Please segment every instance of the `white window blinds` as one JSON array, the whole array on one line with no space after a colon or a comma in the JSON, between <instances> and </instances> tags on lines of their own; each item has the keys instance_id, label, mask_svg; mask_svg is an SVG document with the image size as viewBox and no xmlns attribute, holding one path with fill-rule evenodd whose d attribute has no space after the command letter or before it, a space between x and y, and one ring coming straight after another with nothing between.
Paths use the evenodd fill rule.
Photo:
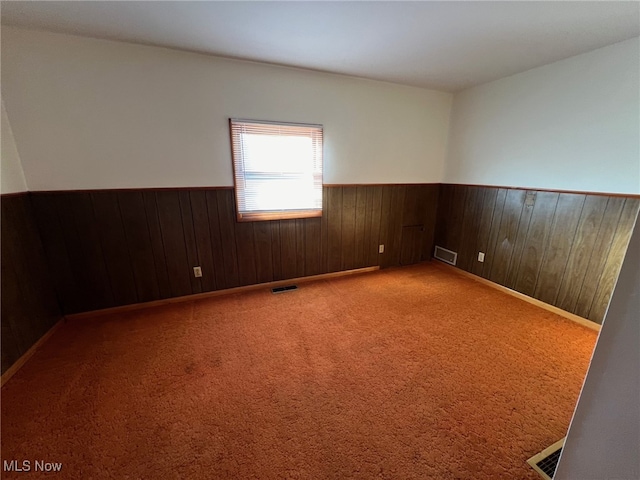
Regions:
<instances>
[{"instance_id":1,"label":"white window blinds","mask_svg":"<svg viewBox=\"0 0 640 480\"><path fill-rule=\"evenodd\" d=\"M321 125L293 124L230 119L230 124L238 221L266 220L322 216L322 172L323 150L323 129Z\"/></svg>"}]
</instances>

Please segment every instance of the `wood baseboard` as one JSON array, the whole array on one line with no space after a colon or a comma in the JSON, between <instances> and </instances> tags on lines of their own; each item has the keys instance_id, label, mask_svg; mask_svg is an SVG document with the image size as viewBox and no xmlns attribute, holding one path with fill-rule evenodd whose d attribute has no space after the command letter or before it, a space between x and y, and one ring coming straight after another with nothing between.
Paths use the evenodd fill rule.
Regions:
<instances>
[{"instance_id":1,"label":"wood baseboard","mask_svg":"<svg viewBox=\"0 0 640 480\"><path fill-rule=\"evenodd\" d=\"M71 320L86 319L108 314L128 312L153 307L171 304L198 300L221 296L277 287L320 280L324 280L376 271L381 268L378 266L369 267L315 275L250 285L202 293L170 298L154 301L138 303L80 313L67 315L64 318Z\"/></svg>"},{"instance_id":2,"label":"wood baseboard","mask_svg":"<svg viewBox=\"0 0 640 480\"><path fill-rule=\"evenodd\" d=\"M65 318L61 318L38 340L10 367L2 374L0 382L0 387L5 385L15 374L55 332L64 322Z\"/></svg>"},{"instance_id":3,"label":"wood baseboard","mask_svg":"<svg viewBox=\"0 0 640 480\"><path fill-rule=\"evenodd\" d=\"M573 321L596 331L600 331L601 325L594 322L531 297L483 278L437 260L434 264L443 269L454 272L458 274L474 280L515 297L553 313Z\"/></svg>"}]
</instances>

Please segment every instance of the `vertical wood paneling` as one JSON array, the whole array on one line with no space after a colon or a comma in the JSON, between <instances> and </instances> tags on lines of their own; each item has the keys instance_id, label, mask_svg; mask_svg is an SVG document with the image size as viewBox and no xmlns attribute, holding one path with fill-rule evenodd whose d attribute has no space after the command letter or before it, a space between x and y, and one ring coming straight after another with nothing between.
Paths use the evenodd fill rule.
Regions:
<instances>
[{"instance_id":1,"label":"vertical wood paneling","mask_svg":"<svg viewBox=\"0 0 640 480\"><path fill-rule=\"evenodd\" d=\"M391 188L382 188L381 209L381 214L379 240L380 245L384 245L384 252L379 255L379 265L383 268L390 265L391 263L389 259L391 252L391 239L392 233L391 229L392 215L392 193Z\"/></svg>"},{"instance_id":2,"label":"vertical wood paneling","mask_svg":"<svg viewBox=\"0 0 640 480\"><path fill-rule=\"evenodd\" d=\"M15 259L12 255L14 252L12 248L3 245L1 271L3 284L1 292L2 306L2 367L3 371L20 357L29 347L29 341L33 331L37 329L31 324L31 308L30 304L32 300L21 291L19 275L19 265L15 265ZM5 233L2 240L4 244L16 245ZM7 224L3 215L2 224Z\"/></svg>"},{"instance_id":3,"label":"vertical wood paneling","mask_svg":"<svg viewBox=\"0 0 640 480\"><path fill-rule=\"evenodd\" d=\"M213 235L210 229L210 221L206 195L206 191L196 190L189 192L195 240L197 248L197 264L202 268L201 287L203 292L216 290L216 282L217 268L214 262L212 247L212 241Z\"/></svg>"},{"instance_id":4,"label":"vertical wood paneling","mask_svg":"<svg viewBox=\"0 0 640 480\"><path fill-rule=\"evenodd\" d=\"M457 266L518 291L597 322L602 321L624 254L632 223L638 209L639 199L631 198L539 191L529 191L536 197L532 205L526 202L526 190L484 187L442 185L439 200L437 228L449 231L436 231L437 238L459 254ZM486 253L484 265L474 260L478 250ZM407 245L403 245L403 260L407 255ZM462 222L458 222L461 206L463 211Z\"/></svg>"},{"instance_id":5,"label":"vertical wood paneling","mask_svg":"<svg viewBox=\"0 0 640 480\"><path fill-rule=\"evenodd\" d=\"M281 271L284 279L297 277L297 257L296 220L280 220L280 234L281 256Z\"/></svg>"},{"instance_id":6,"label":"vertical wood paneling","mask_svg":"<svg viewBox=\"0 0 640 480\"><path fill-rule=\"evenodd\" d=\"M143 198L145 209L155 267L156 279L158 285L160 298L168 298L172 296L165 256L164 247L159 220L155 191L143 191Z\"/></svg>"},{"instance_id":7,"label":"vertical wood paneling","mask_svg":"<svg viewBox=\"0 0 640 480\"><path fill-rule=\"evenodd\" d=\"M422 192L420 202L426 206L423 219L424 231L422 237L423 244L422 249L421 260L430 260L434 251L436 222L438 203L438 199L440 187L439 185L426 185L422 187Z\"/></svg>"},{"instance_id":8,"label":"vertical wood paneling","mask_svg":"<svg viewBox=\"0 0 640 480\"><path fill-rule=\"evenodd\" d=\"M152 301L160 298L153 252L142 192L118 192L117 198L120 208L124 230L134 276L137 292L138 301Z\"/></svg>"},{"instance_id":9,"label":"vertical wood paneling","mask_svg":"<svg viewBox=\"0 0 640 480\"><path fill-rule=\"evenodd\" d=\"M11 237L20 241L18 245L9 244L8 252L16 272L19 276L19 280L21 291L29 300L30 324L37 328L27 336L32 342L40 338L40 332L48 330L60 317L59 302L54 290L50 271L46 264L46 259L39 231L36 223L30 198L24 195L19 195L12 209L9 204L9 209L13 211L13 216L9 218L9 222L2 227L11 230ZM30 272L26 276L24 272Z\"/></svg>"},{"instance_id":10,"label":"vertical wood paneling","mask_svg":"<svg viewBox=\"0 0 640 480\"><path fill-rule=\"evenodd\" d=\"M2 345L0 350L1 352L1 370L2 374L19 359L22 354L20 335L19 333L14 333L11 325L16 321L10 317L18 315L19 311L22 307L19 295L14 295L18 291L15 289L6 289L6 287L2 290L1 299L2 304L7 306L3 310L13 309L15 313L11 314L3 312L3 320L1 323L1 333L0 331ZM1 268L3 282L11 283L15 284L14 272L9 266L3 262Z\"/></svg>"},{"instance_id":11,"label":"vertical wood paneling","mask_svg":"<svg viewBox=\"0 0 640 480\"><path fill-rule=\"evenodd\" d=\"M366 251L366 245L370 244L368 236L371 231L366 229L367 214L366 210L367 206L367 192L370 188L369 187L359 186L356 190L355 223L355 232L354 237L355 241L354 254L354 268L361 268L367 266Z\"/></svg>"},{"instance_id":12,"label":"vertical wood paneling","mask_svg":"<svg viewBox=\"0 0 640 480\"><path fill-rule=\"evenodd\" d=\"M498 190L494 188L483 187L482 190L482 203L480 211L480 218L477 236L477 252L487 253L489 246L489 242L490 232ZM479 276L482 276L482 274L484 263L476 261L472 263L472 267L471 272Z\"/></svg>"},{"instance_id":13,"label":"vertical wood paneling","mask_svg":"<svg viewBox=\"0 0 640 480\"><path fill-rule=\"evenodd\" d=\"M215 283L217 290L231 287L229 276L225 266L224 251L222 244L221 231L219 219L218 204L218 193L214 190L210 190L205 193L206 201L206 205L208 220L208 228L210 236L210 243L215 279Z\"/></svg>"},{"instance_id":14,"label":"vertical wood paneling","mask_svg":"<svg viewBox=\"0 0 640 480\"><path fill-rule=\"evenodd\" d=\"M402 236L400 252L400 265L408 265L416 263L420 261L421 251L422 237L424 229L423 225L415 225L413 226L406 226L402 228Z\"/></svg>"},{"instance_id":15,"label":"vertical wood paneling","mask_svg":"<svg viewBox=\"0 0 640 480\"><path fill-rule=\"evenodd\" d=\"M617 271L624 234L629 228L621 219L625 199L604 197L564 194L556 211L557 192L538 192L533 208L524 204L525 190L438 185L394 185L386 186L325 187L322 218L237 224L232 190L153 191L50 193L33 195L34 212L65 313L223 288L377 264L384 267L415 262L430 256L435 237L459 254L459 267L494 278L529 294L552 295L555 302L584 316L599 317L606 306ZM192 265L202 265L204 277L196 281L192 276ZM487 253L484 265L476 261L477 250ZM385 254L377 254L378 244L385 244ZM584 201L584 213L572 200ZM637 200L630 200L627 209L637 208Z\"/></svg>"},{"instance_id":16,"label":"vertical wood paneling","mask_svg":"<svg viewBox=\"0 0 640 480\"><path fill-rule=\"evenodd\" d=\"M254 222L241 222L235 224L235 234L237 250L239 279L240 285L250 285L256 283L256 276L254 234Z\"/></svg>"},{"instance_id":17,"label":"vertical wood paneling","mask_svg":"<svg viewBox=\"0 0 640 480\"><path fill-rule=\"evenodd\" d=\"M76 280L76 294L79 298L77 308L81 311L87 310L91 305L96 303L97 297L94 292L90 283L90 278L91 274L87 268L86 260L83 252L82 245L83 241L78 233L73 212L73 207L76 195L72 193L61 193L52 198L52 202L56 205L56 209L58 213L58 218L65 243L72 274Z\"/></svg>"},{"instance_id":18,"label":"vertical wood paneling","mask_svg":"<svg viewBox=\"0 0 640 480\"><path fill-rule=\"evenodd\" d=\"M402 208L402 239L400 255L400 264L404 265L414 263L430 258L430 246L433 240L433 226L435 222L435 210L436 206L433 199L434 189L432 185L406 185L404 195L404 204Z\"/></svg>"},{"instance_id":19,"label":"vertical wood paneling","mask_svg":"<svg viewBox=\"0 0 640 480\"><path fill-rule=\"evenodd\" d=\"M84 267L89 274L85 276L95 302L90 308L107 308L115 304L102 248L100 235L98 230L90 195L81 194L75 196L71 207L73 211L78 234L82 240L81 245L85 263Z\"/></svg>"},{"instance_id":20,"label":"vertical wood paneling","mask_svg":"<svg viewBox=\"0 0 640 480\"><path fill-rule=\"evenodd\" d=\"M581 289L592 252L598 236L598 232L607 206L608 198L603 196L587 196L584 205L568 259L563 281L561 285L556 303L558 307L568 311L575 311L577 300Z\"/></svg>"},{"instance_id":21,"label":"vertical wood paneling","mask_svg":"<svg viewBox=\"0 0 640 480\"><path fill-rule=\"evenodd\" d=\"M307 219L295 219L296 239L296 277L301 277L305 275L305 230L304 225Z\"/></svg>"},{"instance_id":22,"label":"vertical wood paneling","mask_svg":"<svg viewBox=\"0 0 640 480\"><path fill-rule=\"evenodd\" d=\"M188 275L190 280L192 293L201 293L202 289L201 278L195 277L192 267L199 266L198 249L195 238L195 232L193 222L193 216L189 193L188 191L179 191L179 198L180 208L182 219L182 227L185 249L189 268Z\"/></svg>"},{"instance_id":23,"label":"vertical wood paneling","mask_svg":"<svg viewBox=\"0 0 640 480\"><path fill-rule=\"evenodd\" d=\"M367 266L372 266L379 265L380 259L378 250L380 242L380 233L382 202L382 187L378 186L374 186L367 189L366 227L368 232L368 240L366 247Z\"/></svg>"},{"instance_id":24,"label":"vertical wood paneling","mask_svg":"<svg viewBox=\"0 0 640 480\"><path fill-rule=\"evenodd\" d=\"M37 194L32 196L32 201L35 219L38 226L50 271L53 277L54 287L58 295L64 313L80 312L77 290L77 281L72 272L62 229L58 220L58 212L57 203L53 201L54 194L50 195ZM3 200L5 204L9 201L5 199ZM6 227L2 229L4 235ZM3 222L5 226L10 224Z\"/></svg>"},{"instance_id":25,"label":"vertical wood paneling","mask_svg":"<svg viewBox=\"0 0 640 480\"><path fill-rule=\"evenodd\" d=\"M453 196L450 202L447 222L449 226L449 231L447 235L447 244L450 247L445 247L459 252L460 250L459 246L461 239L465 208L466 197L469 190L463 186L455 185L452 191Z\"/></svg>"},{"instance_id":26,"label":"vertical wood paneling","mask_svg":"<svg viewBox=\"0 0 640 480\"><path fill-rule=\"evenodd\" d=\"M55 273L55 281L66 313L70 313L257 283L379 264L386 266L414 263L430 256L434 237L438 189L436 185L327 187L323 189L324 214L320 218L244 223L236 222L233 191L229 189L198 189L105 191L39 194L34 196L39 225L46 242L47 256ZM203 278L195 278L192 268L198 265L203 269ZM385 244L385 254L378 255L378 246Z\"/></svg>"},{"instance_id":27,"label":"vertical wood paneling","mask_svg":"<svg viewBox=\"0 0 640 480\"><path fill-rule=\"evenodd\" d=\"M108 301L100 302L104 299L100 288L100 280L96 272L91 272L91 257L89 247L84 245L88 239L84 236L92 233L79 230L75 212L75 208L79 200L78 195L71 193L62 193L55 196L52 200L58 212L58 219L67 249L72 274L76 280L78 290L77 294L80 298L78 307L80 311L85 310L91 306L103 303L108 305ZM94 240L101 241L98 234Z\"/></svg>"},{"instance_id":28,"label":"vertical wood paneling","mask_svg":"<svg viewBox=\"0 0 640 480\"><path fill-rule=\"evenodd\" d=\"M624 238L638 201L615 197L537 192L533 207L525 203L525 190L454 185L390 185L386 186L324 187L322 218L246 223L237 223L232 189L53 193L33 194L34 212L63 309L67 313L237 286L378 264L384 267L408 264L430 257L434 242L459 253L459 267L501 283L529 295L535 295L575 313L601 321L625 246ZM198 264L204 269L202 280L196 280L191 269ZM486 253L484 264L476 260L478 250ZM378 254L378 244L385 244L385 254Z\"/></svg>"},{"instance_id":29,"label":"vertical wood paneling","mask_svg":"<svg viewBox=\"0 0 640 480\"><path fill-rule=\"evenodd\" d=\"M450 214L454 196L454 186L449 184L440 186L438 198L438 205L436 219L435 244L444 248L451 249L451 244L449 241L449 237L452 226L450 222L451 217Z\"/></svg>"},{"instance_id":30,"label":"vertical wood paneling","mask_svg":"<svg viewBox=\"0 0 640 480\"><path fill-rule=\"evenodd\" d=\"M327 260L327 268L328 272L333 272L341 270L342 266L342 208L343 190L340 186L327 189L327 229L328 233L327 244L328 253Z\"/></svg>"},{"instance_id":31,"label":"vertical wood paneling","mask_svg":"<svg viewBox=\"0 0 640 480\"><path fill-rule=\"evenodd\" d=\"M589 314L597 289L602 273L605 269L609 251L614 239L616 231L625 201L625 199L620 197L609 197L604 216L600 226L597 239L588 265L586 274L576 304L576 308L574 313L585 318L589 318Z\"/></svg>"},{"instance_id":32,"label":"vertical wood paneling","mask_svg":"<svg viewBox=\"0 0 640 480\"><path fill-rule=\"evenodd\" d=\"M91 193L95 216L99 231L107 270L108 271L115 303L121 305L136 303L138 299L131 258L128 248L118 200L115 192L104 191Z\"/></svg>"},{"instance_id":33,"label":"vertical wood paneling","mask_svg":"<svg viewBox=\"0 0 640 480\"><path fill-rule=\"evenodd\" d=\"M0 313L2 320L1 344L2 358L2 374L60 319L61 313L41 240L41 236L35 220L33 206L27 193L11 195L2 196L1 206L1 253L0 257L1 285Z\"/></svg>"},{"instance_id":34,"label":"vertical wood paneling","mask_svg":"<svg viewBox=\"0 0 640 480\"><path fill-rule=\"evenodd\" d=\"M224 267L224 271L226 275L226 287L229 288L239 286L240 282L239 278L235 231L235 225L236 221L235 214L235 204L233 190L216 190L217 205L218 207L218 217Z\"/></svg>"},{"instance_id":35,"label":"vertical wood paneling","mask_svg":"<svg viewBox=\"0 0 640 480\"><path fill-rule=\"evenodd\" d=\"M516 290L530 296L533 296L542 264L545 246L548 244L548 237L556 209L559 194L551 192L538 192L536 196L536 201L534 205L527 236L519 264L517 278L514 286Z\"/></svg>"},{"instance_id":36,"label":"vertical wood paneling","mask_svg":"<svg viewBox=\"0 0 640 480\"><path fill-rule=\"evenodd\" d=\"M406 187L403 185L395 185L391 187L391 213L389 219L390 223L389 248L388 254L385 258L387 262L384 267L392 266L396 266L400 265L401 246L402 240L403 216L403 211Z\"/></svg>"},{"instance_id":37,"label":"vertical wood paneling","mask_svg":"<svg viewBox=\"0 0 640 480\"><path fill-rule=\"evenodd\" d=\"M473 264L476 260L477 238L477 233L480 227L480 213L482 205L482 196L483 192L480 187L470 187L466 195L462 224L461 237L458 243L460 245L458 253L457 262L458 266L464 270L471 271Z\"/></svg>"},{"instance_id":38,"label":"vertical wood paneling","mask_svg":"<svg viewBox=\"0 0 640 480\"><path fill-rule=\"evenodd\" d=\"M271 239L271 227L270 222L263 221L254 223L254 242L255 254L256 282L261 283L270 282L274 280L273 271L273 261Z\"/></svg>"},{"instance_id":39,"label":"vertical wood paneling","mask_svg":"<svg viewBox=\"0 0 640 480\"><path fill-rule=\"evenodd\" d=\"M404 202L402 210L402 224L404 227L411 226L415 226L423 224L427 205L423 200L423 193L426 186L418 185L408 185L405 187Z\"/></svg>"},{"instance_id":40,"label":"vertical wood paneling","mask_svg":"<svg viewBox=\"0 0 640 480\"><path fill-rule=\"evenodd\" d=\"M273 277L274 280L281 280L285 278L282 272L281 245L280 222L276 220L268 222L270 227L272 243L271 244L272 255Z\"/></svg>"},{"instance_id":41,"label":"vertical wood paneling","mask_svg":"<svg viewBox=\"0 0 640 480\"><path fill-rule=\"evenodd\" d=\"M504 208L507 195L507 190L502 188L497 191L491 223L490 230L487 252L482 272L483 278L488 278L493 265L498 241L498 237Z\"/></svg>"},{"instance_id":42,"label":"vertical wood paneling","mask_svg":"<svg viewBox=\"0 0 640 480\"><path fill-rule=\"evenodd\" d=\"M323 214L321 218L320 233L320 273L325 273L329 271L328 268L328 219L329 213L328 208L328 187L323 187Z\"/></svg>"},{"instance_id":43,"label":"vertical wood paneling","mask_svg":"<svg viewBox=\"0 0 640 480\"><path fill-rule=\"evenodd\" d=\"M574 238L585 199L585 195L569 194L564 193L559 195L554 221L550 231L548 243L541 268L544 274L538 278L534 296L546 303L555 304Z\"/></svg>"},{"instance_id":44,"label":"vertical wood paneling","mask_svg":"<svg viewBox=\"0 0 640 480\"><path fill-rule=\"evenodd\" d=\"M356 187L343 187L342 194L341 236L341 252L342 256L341 261L341 270L347 270L355 268L355 228L357 191Z\"/></svg>"},{"instance_id":45,"label":"vertical wood paneling","mask_svg":"<svg viewBox=\"0 0 640 480\"><path fill-rule=\"evenodd\" d=\"M517 281L523 251L528 235L535 204L535 192L525 192L525 195L521 214L518 226L518 229L505 283L505 286L513 289ZM525 200L527 195L532 195L533 199L533 203L529 203Z\"/></svg>"},{"instance_id":46,"label":"vertical wood paneling","mask_svg":"<svg viewBox=\"0 0 640 480\"><path fill-rule=\"evenodd\" d=\"M304 224L305 246L304 244L305 252L305 271L304 275L308 276L322 273L321 266L321 218L312 218L307 220Z\"/></svg>"},{"instance_id":47,"label":"vertical wood paneling","mask_svg":"<svg viewBox=\"0 0 640 480\"><path fill-rule=\"evenodd\" d=\"M187 257L184 235L179 194L173 191L158 191L156 195L158 214L165 255L170 286L172 296L181 296L191 294L192 290L190 275L192 275L191 265Z\"/></svg>"},{"instance_id":48,"label":"vertical wood paneling","mask_svg":"<svg viewBox=\"0 0 640 480\"><path fill-rule=\"evenodd\" d=\"M617 279L638 212L638 200L628 198L625 202L616 230L616 234L611 245L607 258L607 262L599 280L597 289L590 309L588 318L594 321L600 321L604 316L607 308Z\"/></svg>"},{"instance_id":49,"label":"vertical wood paneling","mask_svg":"<svg viewBox=\"0 0 640 480\"><path fill-rule=\"evenodd\" d=\"M525 192L517 190L509 190L507 193L502 213L500 225L498 233L492 266L488 278L492 281L504 285L506 281L513 252L519 224L524 204Z\"/></svg>"}]
</instances>

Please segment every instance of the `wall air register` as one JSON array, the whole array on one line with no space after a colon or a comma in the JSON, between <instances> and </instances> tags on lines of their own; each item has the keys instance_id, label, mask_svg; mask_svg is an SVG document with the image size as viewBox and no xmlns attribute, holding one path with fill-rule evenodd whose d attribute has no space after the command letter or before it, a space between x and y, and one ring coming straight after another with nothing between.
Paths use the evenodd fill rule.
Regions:
<instances>
[{"instance_id":1,"label":"wall air register","mask_svg":"<svg viewBox=\"0 0 640 480\"><path fill-rule=\"evenodd\" d=\"M271 289L272 294L282 293L290 291L297 290L298 287L295 285L287 285L289 286L276 287Z\"/></svg>"},{"instance_id":2,"label":"wall air register","mask_svg":"<svg viewBox=\"0 0 640 480\"><path fill-rule=\"evenodd\" d=\"M438 246L435 247L434 257L442 261L451 265L456 265L457 257L457 253Z\"/></svg>"},{"instance_id":3,"label":"wall air register","mask_svg":"<svg viewBox=\"0 0 640 480\"><path fill-rule=\"evenodd\" d=\"M565 437L539 453L527 460L527 462L540 476L546 480L552 480L554 476L566 437Z\"/></svg>"}]
</instances>

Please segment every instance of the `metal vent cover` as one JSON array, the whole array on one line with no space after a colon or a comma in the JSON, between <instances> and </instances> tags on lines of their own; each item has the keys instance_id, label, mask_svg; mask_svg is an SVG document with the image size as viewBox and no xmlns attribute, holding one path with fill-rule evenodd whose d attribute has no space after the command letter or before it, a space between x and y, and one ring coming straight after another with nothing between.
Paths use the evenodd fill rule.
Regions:
<instances>
[{"instance_id":1,"label":"metal vent cover","mask_svg":"<svg viewBox=\"0 0 640 480\"><path fill-rule=\"evenodd\" d=\"M527 460L527 462L540 476L546 480L552 480L555 473L565 440L565 437L539 453Z\"/></svg>"},{"instance_id":2,"label":"metal vent cover","mask_svg":"<svg viewBox=\"0 0 640 480\"><path fill-rule=\"evenodd\" d=\"M457 259L457 253L446 249L437 245L435 248L434 257L444 262L452 265L456 265Z\"/></svg>"},{"instance_id":3,"label":"metal vent cover","mask_svg":"<svg viewBox=\"0 0 640 480\"><path fill-rule=\"evenodd\" d=\"M272 288L271 290L273 294L282 293L289 291L296 290L298 287L295 285L287 285L289 286L284 286Z\"/></svg>"}]
</instances>

